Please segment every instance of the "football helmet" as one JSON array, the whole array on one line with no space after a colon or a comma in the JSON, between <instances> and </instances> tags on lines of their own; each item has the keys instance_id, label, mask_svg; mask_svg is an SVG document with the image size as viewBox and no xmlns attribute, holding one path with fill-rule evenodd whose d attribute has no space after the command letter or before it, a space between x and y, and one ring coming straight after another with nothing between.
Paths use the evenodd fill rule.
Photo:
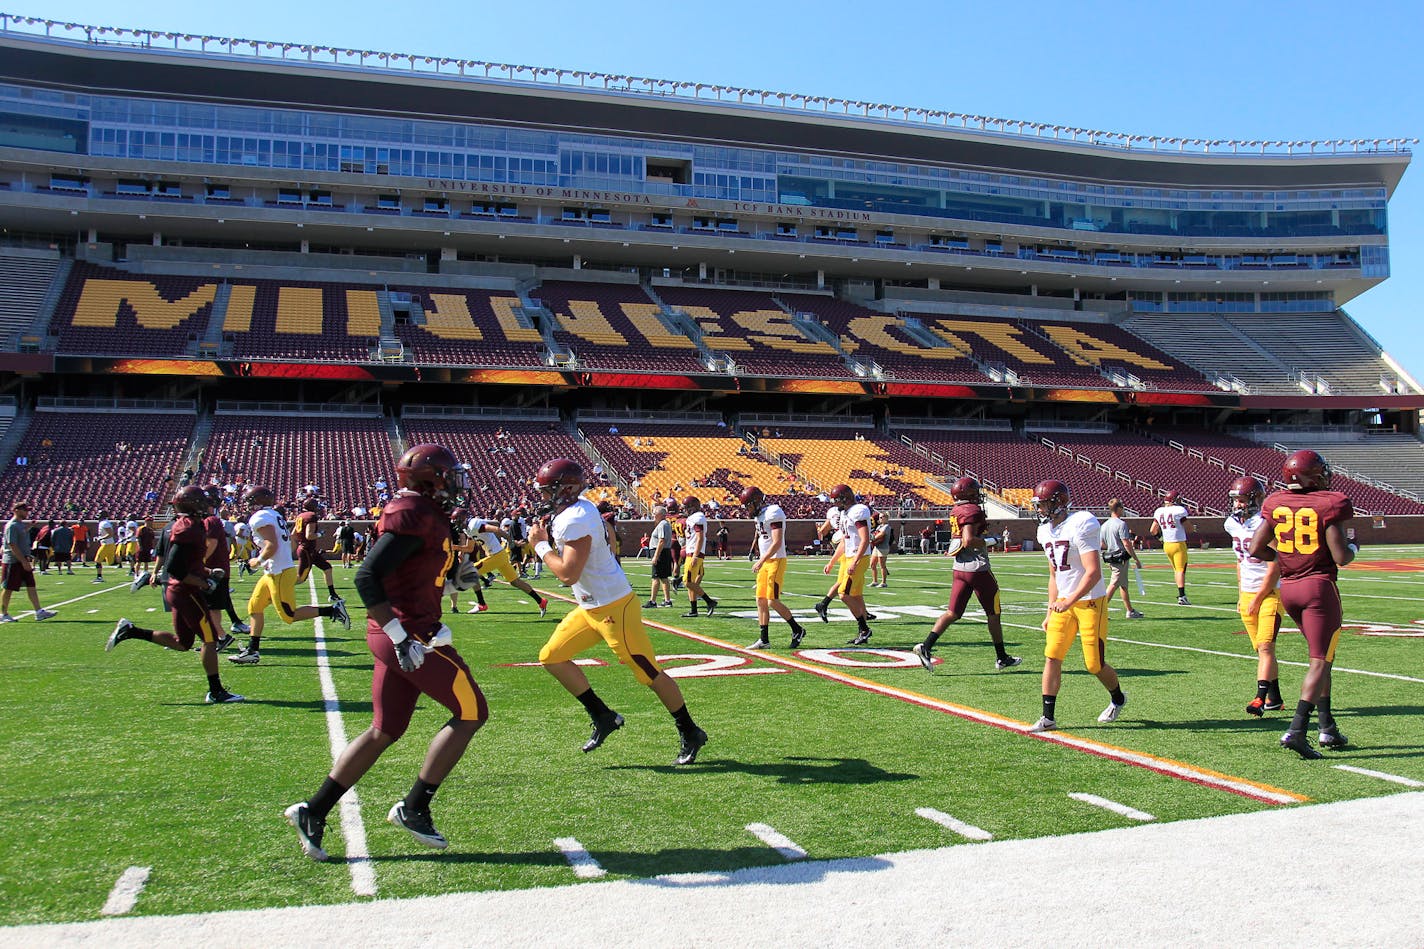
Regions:
<instances>
[{"instance_id":1,"label":"football helmet","mask_svg":"<svg viewBox=\"0 0 1424 949\"><path fill-rule=\"evenodd\" d=\"M1163 504L1169 506L1180 504L1180 496L1178 491L1174 489L1172 490L1168 490L1163 497Z\"/></svg>"},{"instance_id":2,"label":"football helmet","mask_svg":"<svg viewBox=\"0 0 1424 949\"><path fill-rule=\"evenodd\" d=\"M1041 482L1034 490L1034 507L1041 523L1056 523L1066 515L1070 506L1070 490L1066 484L1056 479L1049 479Z\"/></svg>"},{"instance_id":3,"label":"football helmet","mask_svg":"<svg viewBox=\"0 0 1424 949\"><path fill-rule=\"evenodd\" d=\"M172 505L179 514L201 517L205 517L211 509L211 503L207 494L199 486L191 485L182 488L174 494L171 500Z\"/></svg>"},{"instance_id":4,"label":"football helmet","mask_svg":"<svg viewBox=\"0 0 1424 949\"><path fill-rule=\"evenodd\" d=\"M980 484L973 478L965 476L960 478L952 485L950 493L953 500L957 502L976 504L980 503L982 499L982 490Z\"/></svg>"},{"instance_id":5,"label":"football helmet","mask_svg":"<svg viewBox=\"0 0 1424 949\"><path fill-rule=\"evenodd\" d=\"M688 496L682 502L683 510L685 514L691 514L701 511L701 501L695 496Z\"/></svg>"},{"instance_id":6,"label":"football helmet","mask_svg":"<svg viewBox=\"0 0 1424 949\"><path fill-rule=\"evenodd\" d=\"M254 486L247 489L243 496L244 505L251 511L255 511L270 507L274 507L276 503L275 493L271 488L263 486Z\"/></svg>"},{"instance_id":7,"label":"football helmet","mask_svg":"<svg viewBox=\"0 0 1424 949\"><path fill-rule=\"evenodd\" d=\"M577 502L587 483L584 469L576 462L566 458L557 458L544 463L535 476L535 486L546 502L536 512L541 516L559 512Z\"/></svg>"},{"instance_id":8,"label":"football helmet","mask_svg":"<svg viewBox=\"0 0 1424 949\"><path fill-rule=\"evenodd\" d=\"M451 452L443 446L427 443L409 447L396 463L397 479L400 487L431 499L447 511L453 509L463 498L465 486L465 473Z\"/></svg>"},{"instance_id":9,"label":"football helmet","mask_svg":"<svg viewBox=\"0 0 1424 949\"><path fill-rule=\"evenodd\" d=\"M1228 493L1231 504L1230 512L1232 517L1243 523L1259 512L1264 498L1264 488L1259 480L1251 476L1240 476L1232 484Z\"/></svg>"},{"instance_id":10,"label":"football helmet","mask_svg":"<svg viewBox=\"0 0 1424 949\"><path fill-rule=\"evenodd\" d=\"M843 510L847 510L851 506L856 503L856 497L854 491L847 485L843 483L834 486L829 493L830 500Z\"/></svg>"},{"instance_id":11,"label":"football helmet","mask_svg":"<svg viewBox=\"0 0 1424 949\"><path fill-rule=\"evenodd\" d=\"M744 488L739 497L740 502L749 515L755 517L765 504L765 493L758 487L753 485Z\"/></svg>"},{"instance_id":12,"label":"football helmet","mask_svg":"<svg viewBox=\"0 0 1424 949\"><path fill-rule=\"evenodd\" d=\"M321 503L315 498L309 498L302 503L302 510L306 512L315 513L321 513Z\"/></svg>"},{"instance_id":13,"label":"football helmet","mask_svg":"<svg viewBox=\"0 0 1424 949\"><path fill-rule=\"evenodd\" d=\"M1306 492L1329 489L1333 472L1328 462L1316 450L1302 449L1291 454L1283 464L1281 478L1290 490Z\"/></svg>"}]
</instances>

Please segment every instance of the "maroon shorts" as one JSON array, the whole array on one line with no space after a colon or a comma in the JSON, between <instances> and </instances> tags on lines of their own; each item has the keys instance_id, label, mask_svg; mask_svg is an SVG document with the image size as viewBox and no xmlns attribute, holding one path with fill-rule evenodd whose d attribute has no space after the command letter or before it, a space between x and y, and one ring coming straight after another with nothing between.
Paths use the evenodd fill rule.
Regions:
<instances>
[{"instance_id":1,"label":"maroon shorts","mask_svg":"<svg viewBox=\"0 0 1424 949\"><path fill-rule=\"evenodd\" d=\"M217 635L209 619L208 608L204 595L193 586L170 582L165 588L164 596L165 602L171 613L173 631L184 650L191 649L195 641L216 642Z\"/></svg>"},{"instance_id":2,"label":"maroon shorts","mask_svg":"<svg viewBox=\"0 0 1424 949\"><path fill-rule=\"evenodd\" d=\"M991 570L981 571L954 571L952 588L948 606L949 611L957 617L962 616L968 604L971 594L975 595L987 614L993 616L1001 614L999 599L999 585Z\"/></svg>"},{"instance_id":3,"label":"maroon shorts","mask_svg":"<svg viewBox=\"0 0 1424 949\"><path fill-rule=\"evenodd\" d=\"M422 666L412 673L402 672L391 639L378 627L367 626L367 644L376 660L372 683L373 727L395 740L400 738L408 727L419 696L423 693L446 707L458 720L482 722L489 718L487 702L464 661L452 645L427 652Z\"/></svg>"},{"instance_id":4,"label":"maroon shorts","mask_svg":"<svg viewBox=\"0 0 1424 949\"><path fill-rule=\"evenodd\" d=\"M298 547L298 582L304 581L313 567L323 571L331 570L331 564L321 551L315 548L303 545Z\"/></svg>"},{"instance_id":5,"label":"maroon shorts","mask_svg":"<svg viewBox=\"0 0 1424 949\"><path fill-rule=\"evenodd\" d=\"M1333 661L1337 637L1343 622L1343 613L1337 585L1330 577L1313 575L1291 580L1283 580L1280 589L1282 606L1299 627L1307 642L1309 658Z\"/></svg>"},{"instance_id":6,"label":"maroon shorts","mask_svg":"<svg viewBox=\"0 0 1424 949\"><path fill-rule=\"evenodd\" d=\"M33 569L18 563L3 563L3 589L11 592L18 591L23 587L34 588L35 584Z\"/></svg>"},{"instance_id":7,"label":"maroon shorts","mask_svg":"<svg viewBox=\"0 0 1424 949\"><path fill-rule=\"evenodd\" d=\"M151 548L141 547L136 552L136 561L138 564L145 565L152 563L153 559Z\"/></svg>"}]
</instances>

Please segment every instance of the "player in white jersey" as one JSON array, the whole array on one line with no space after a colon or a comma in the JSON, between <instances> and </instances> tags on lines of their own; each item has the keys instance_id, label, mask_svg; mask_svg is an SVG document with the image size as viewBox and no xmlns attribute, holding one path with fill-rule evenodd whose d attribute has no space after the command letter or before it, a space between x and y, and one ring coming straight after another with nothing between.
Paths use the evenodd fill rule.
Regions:
<instances>
[{"instance_id":1,"label":"player in white jersey","mask_svg":"<svg viewBox=\"0 0 1424 949\"><path fill-rule=\"evenodd\" d=\"M1280 710L1283 706L1275 648L1275 643L1281 624L1282 607L1279 592L1279 564L1275 561L1261 561L1249 554L1249 545L1262 521L1260 510L1265 494L1263 485L1255 477L1243 476L1236 479L1229 489L1230 511L1223 524L1232 539L1232 546L1238 562L1237 567L1239 594L1238 609L1253 647L1258 655L1257 694L1246 707L1247 714L1259 717L1266 711Z\"/></svg>"},{"instance_id":2,"label":"player in white jersey","mask_svg":"<svg viewBox=\"0 0 1424 949\"><path fill-rule=\"evenodd\" d=\"M839 510L840 539L836 553L823 569L826 574L837 568L837 580L828 592L814 607L823 622L828 622L828 607L832 598L839 597L857 621L858 633L848 644L861 645L868 641L872 634L867 622L869 617L863 598L864 580L871 544L871 528L872 514L868 506L858 501L853 491L848 485L840 484L832 488L830 494L834 507Z\"/></svg>"},{"instance_id":3,"label":"player in white jersey","mask_svg":"<svg viewBox=\"0 0 1424 949\"><path fill-rule=\"evenodd\" d=\"M1163 505L1154 512L1149 532L1162 538L1164 552L1173 566L1178 595L1177 604L1184 606L1190 605L1186 595L1186 568L1188 563L1187 522L1190 513L1179 502L1179 493L1173 490L1166 493Z\"/></svg>"},{"instance_id":4,"label":"player in white jersey","mask_svg":"<svg viewBox=\"0 0 1424 949\"><path fill-rule=\"evenodd\" d=\"M754 649L770 648L769 631L770 612L774 610L791 628L790 649L797 649L807 631L795 619L790 609L781 602L780 594L786 570L787 554L785 539L785 514L778 505L767 503L761 488L751 486L743 490L740 499L747 514L754 519L757 555L752 569L756 577L756 599L760 632L759 639L747 648Z\"/></svg>"},{"instance_id":5,"label":"player in white jersey","mask_svg":"<svg viewBox=\"0 0 1424 949\"><path fill-rule=\"evenodd\" d=\"M511 549L505 543L511 539L507 529L501 526L499 521L472 516L467 523L467 532L472 537L477 537L487 553L485 557L477 562L476 566L481 576L491 572L497 573L506 581L529 597L539 608L541 616L545 615L548 604L547 600L520 577L511 560ZM470 612L484 612L481 603L473 607Z\"/></svg>"},{"instance_id":6,"label":"player in white jersey","mask_svg":"<svg viewBox=\"0 0 1424 949\"><path fill-rule=\"evenodd\" d=\"M550 529L541 521L531 526L529 536L536 555L561 582L570 586L578 606L564 617L540 652L539 661L587 710L592 721L592 734L581 750L591 752L624 723L622 716L609 708L593 690L583 670L574 662L575 657L602 639L639 680L655 693L673 717L682 741L675 764L693 764L708 735L692 720L677 682L658 666L642 619L640 605L610 546L607 526L594 504L580 497L587 484L584 471L576 462L561 458L546 462L535 476L535 486L546 502L540 513L554 515Z\"/></svg>"},{"instance_id":7,"label":"player in white jersey","mask_svg":"<svg viewBox=\"0 0 1424 949\"><path fill-rule=\"evenodd\" d=\"M683 551L684 556L682 577L690 602L689 610L683 617L698 617L698 600L702 599L707 606L706 615L712 616L719 601L706 594L701 585L704 575L705 556L708 543L708 524L706 516L702 513L700 500L694 496L689 496L682 501L685 518L685 537Z\"/></svg>"},{"instance_id":8,"label":"player in white jersey","mask_svg":"<svg viewBox=\"0 0 1424 949\"><path fill-rule=\"evenodd\" d=\"M1080 639L1086 669L1095 675L1110 694L1111 703L1097 718L1102 724L1116 721L1126 700L1114 668L1106 662L1108 599L1101 569L1101 530L1097 518L1087 511L1071 512L1069 488L1059 480L1045 480L1036 487L1034 501L1040 524L1036 539L1049 560L1048 609L1042 626L1046 633L1045 666L1042 678L1042 716L1029 729L1030 733L1057 729L1056 702L1061 683L1063 662L1075 637Z\"/></svg>"},{"instance_id":9,"label":"player in white jersey","mask_svg":"<svg viewBox=\"0 0 1424 949\"><path fill-rule=\"evenodd\" d=\"M106 513L101 512L96 527L96 537L98 548L94 560L96 575L92 583L103 583L102 573L103 567L106 563L115 565L119 562L118 553L118 544L115 524Z\"/></svg>"},{"instance_id":10,"label":"player in white jersey","mask_svg":"<svg viewBox=\"0 0 1424 949\"><path fill-rule=\"evenodd\" d=\"M833 502L827 509L824 520L817 528L817 538L829 543L830 555L828 561L829 568L825 572L838 567L843 551L842 547L844 536L841 525L844 512ZM828 611L830 602L839 596L839 576L828 590L825 595L814 607L823 622L829 622Z\"/></svg>"}]
</instances>

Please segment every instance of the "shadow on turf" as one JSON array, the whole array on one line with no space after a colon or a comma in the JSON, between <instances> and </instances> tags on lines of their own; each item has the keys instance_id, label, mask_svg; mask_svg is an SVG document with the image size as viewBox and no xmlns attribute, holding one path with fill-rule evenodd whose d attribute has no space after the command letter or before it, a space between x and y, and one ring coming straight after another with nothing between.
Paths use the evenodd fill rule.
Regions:
<instances>
[{"instance_id":1,"label":"shadow on turf","mask_svg":"<svg viewBox=\"0 0 1424 949\"><path fill-rule=\"evenodd\" d=\"M861 758L819 758L789 757L777 762L752 763L726 759L700 759L694 769L670 765L617 765L608 767L610 771L623 770L648 771L667 774L686 773L738 773L775 778L778 784L871 784L919 779L920 775L887 771Z\"/></svg>"}]
</instances>

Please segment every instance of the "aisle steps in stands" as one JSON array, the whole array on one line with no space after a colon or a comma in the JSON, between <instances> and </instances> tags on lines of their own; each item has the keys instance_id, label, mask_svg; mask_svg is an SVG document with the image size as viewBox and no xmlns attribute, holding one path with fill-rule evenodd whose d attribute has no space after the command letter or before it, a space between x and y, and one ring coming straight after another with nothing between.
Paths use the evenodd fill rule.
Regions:
<instances>
[{"instance_id":1,"label":"aisle steps in stands","mask_svg":"<svg viewBox=\"0 0 1424 949\"><path fill-rule=\"evenodd\" d=\"M0 340L9 343L28 333L42 311L44 303L53 285L56 272L59 268L59 258L54 252L7 247L0 255Z\"/></svg>"}]
</instances>

